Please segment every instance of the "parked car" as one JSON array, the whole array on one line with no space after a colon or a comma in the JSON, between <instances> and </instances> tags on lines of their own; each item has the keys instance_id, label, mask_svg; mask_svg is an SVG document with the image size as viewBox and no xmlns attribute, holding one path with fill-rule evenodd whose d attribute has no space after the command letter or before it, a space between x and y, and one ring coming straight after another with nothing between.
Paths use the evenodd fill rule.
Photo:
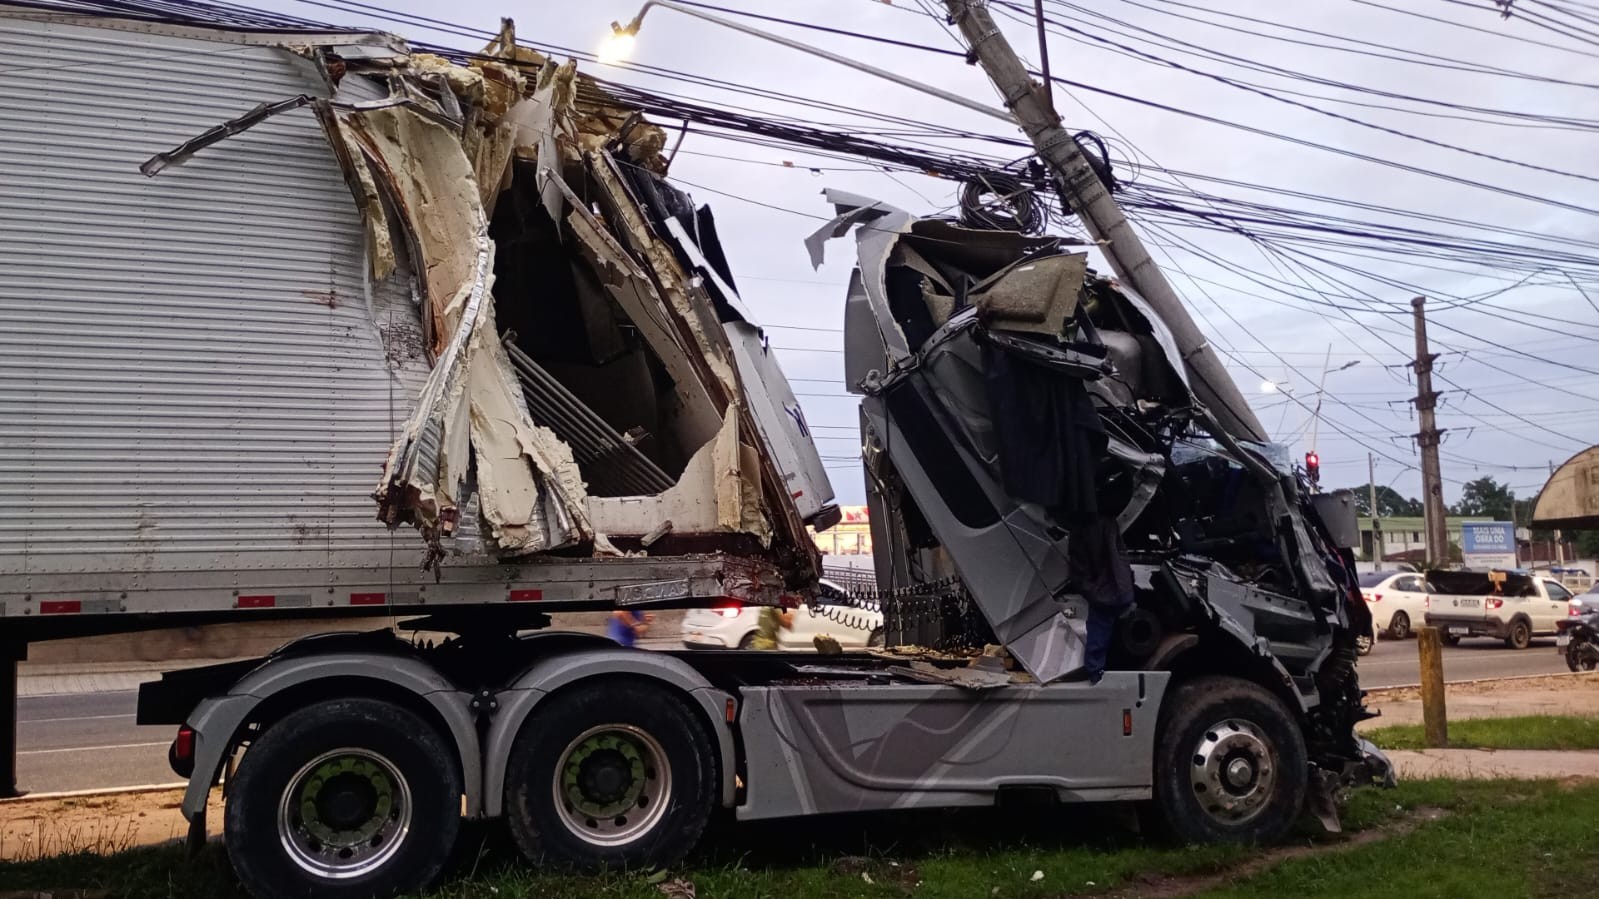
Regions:
<instances>
[{"instance_id":1,"label":"parked car","mask_svg":"<svg viewBox=\"0 0 1599 899\"><path fill-rule=\"evenodd\" d=\"M1586 592L1572 597L1570 601L1570 615L1575 616L1590 611L1599 610L1599 584L1596 584Z\"/></svg>"},{"instance_id":2,"label":"parked car","mask_svg":"<svg viewBox=\"0 0 1599 899\"><path fill-rule=\"evenodd\" d=\"M856 607L843 597L843 591L832 585L826 585L817 603L804 605L795 610L792 629L778 629L778 649L794 651L814 649L814 638L820 635L832 636L845 650L883 644L883 617L880 611ZM758 626L761 607L727 603L712 608L691 610L685 615L681 630L683 644L690 649L751 648Z\"/></svg>"},{"instance_id":3,"label":"parked car","mask_svg":"<svg viewBox=\"0 0 1599 899\"><path fill-rule=\"evenodd\" d=\"M1424 622L1444 630L1444 641L1452 645L1469 636L1489 636L1501 639L1512 649L1526 649L1534 636L1555 635L1558 622L1569 616L1572 593L1557 581L1520 572L1503 572L1503 581L1497 586L1488 572L1456 571L1431 571L1426 576L1431 589Z\"/></svg>"},{"instance_id":4,"label":"parked car","mask_svg":"<svg viewBox=\"0 0 1599 899\"><path fill-rule=\"evenodd\" d=\"M1413 635L1413 626L1422 621L1425 614L1428 591L1424 577L1419 573L1386 571L1366 573L1360 576L1359 583L1362 595L1372 614L1374 630L1382 632L1390 639L1405 639Z\"/></svg>"}]
</instances>

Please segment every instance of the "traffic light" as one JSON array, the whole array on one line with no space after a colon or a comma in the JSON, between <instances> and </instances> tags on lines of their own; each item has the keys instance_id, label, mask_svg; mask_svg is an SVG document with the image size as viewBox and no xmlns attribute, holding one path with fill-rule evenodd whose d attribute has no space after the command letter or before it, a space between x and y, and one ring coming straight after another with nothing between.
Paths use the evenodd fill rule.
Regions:
<instances>
[{"instance_id":1,"label":"traffic light","mask_svg":"<svg viewBox=\"0 0 1599 899\"><path fill-rule=\"evenodd\" d=\"M1305 453L1305 467L1308 478L1312 486L1319 486L1319 456L1315 451Z\"/></svg>"}]
</instances>

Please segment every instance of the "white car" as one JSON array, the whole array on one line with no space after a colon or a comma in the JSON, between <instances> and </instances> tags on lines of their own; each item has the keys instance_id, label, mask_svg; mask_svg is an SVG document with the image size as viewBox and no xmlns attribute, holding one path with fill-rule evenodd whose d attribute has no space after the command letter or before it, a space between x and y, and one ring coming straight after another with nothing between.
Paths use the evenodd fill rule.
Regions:
<instances>
[{"instance_id":1,"label":"white car","mask_svg":"<svg viewBox=\"0 0 1599 899\"><path fill-rule=\"evenodd\" d=\"M1360 575L1359 582L1362 595L1373 617L1373 627L1390 639L1404 639L1412 635L1414 626L1423 622L1427 609L1428 588L1423 574L1411 572L1373 572Z\"/></svg>"},{"instance_id":2,"label":"white car","mask_svg":"<svg viewBox=\"0 0 1599 899\"><path fill-rule=\"evenodd\" d=\"M841 599L823 597L814 610L811 605L803 605L794 610L793 628L778 630L779 649L793 651L814 650L814 637L821 635L833 637L845 650L883 645L883 617L880 611L858 608ZM681 633L684 646L694 649L736 648L751 649L755 638L761 607L729 603L712 608L691 610L684 616Z\"/></svg>"}]
</instances>

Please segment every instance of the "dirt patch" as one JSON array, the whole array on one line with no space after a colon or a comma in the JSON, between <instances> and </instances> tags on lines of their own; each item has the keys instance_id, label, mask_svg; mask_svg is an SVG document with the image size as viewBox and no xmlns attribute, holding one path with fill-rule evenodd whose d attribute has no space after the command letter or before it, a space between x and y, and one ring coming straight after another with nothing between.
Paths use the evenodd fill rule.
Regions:
<instances>
[{"instance_id":1,"label":"dirt patch","mask_svg":"<svg viewBox=\"0 0 1599 899\"><path fill-rule=\"evenodd\" d=\"M868 885L883 885L897 888L907 895L922 883L922 877L917 868L913 865L886 858L871 858L860 856L844 856L834 861L828 869L831 874L840 877L859 881Z\"/></svg>"},{"instance_id":2,"label":"dirt patch","mask_svg":"<svg viewBox=\"0 0 1599 899\"><path fill-rule=\"evenodd\" d=\"M1446 685L1447 714L1451 720L1471 718L1493 718L1526 715L1560 715L1599 716L1599 673L1564 675L1451 684ZM1381 717L1362 722L1356 729L1364 731L1392 724L1419 724L1422 717L1419 689L1414 687L1400 687L1367 690L1366 701L1367 707L1381 712Z\"/></svg>"},{"instance_id":3,"label":"dirt patch","mask_svg":"<svg viewBox=\"0 0 1599 899\"><path fill-rule=\"evenodd\" d=\"M1588 672L1577 674L1560 674L1532 677L1503 678L1451 683L1446 683L1446 696L1472 696L1505 693L1584 690L1599 689L1599 672ZM1420 700L1420 689L1416 686L1377 688L1366 691L1368 703L1379 703L1389 701Z\"/></svg>"},{"instance_id":4,"label":"dirt patch","mask_svg":"<svg viewBox=\"0 0 1599 899\"><path fill-rule=\"evenodd\" d=\"M0 861L30 861L48 857L85 852L106 855L141 846L155 845L184 838L189 827L181 812L182 790L124 792L68 797L0 801ZM222 804L219 791L214 791L207 821L220 822Z\"/></svg>"},{"instance_id":5,"label":"dirt patch","mask_svg":"<svg viewBox=\"0 0 1599 899\"><path fill-rule=\"evenodd\" d=\"M1447 810L1433 807L1417 807L1401 818L1333 842L1279 847L1267 850L1245 862L1214 873L1185 875L1144 875L1110 893L1070 894L1062 899L1075 899L1091 895L1101 899L1107 896L1117 899L1177 899L1192 896L1258 875L1282 863L1309 857L1341 853L1385 840L1407 835L1423 825L1437 821L1451 813Z\"/></svg>"}]
</instances>

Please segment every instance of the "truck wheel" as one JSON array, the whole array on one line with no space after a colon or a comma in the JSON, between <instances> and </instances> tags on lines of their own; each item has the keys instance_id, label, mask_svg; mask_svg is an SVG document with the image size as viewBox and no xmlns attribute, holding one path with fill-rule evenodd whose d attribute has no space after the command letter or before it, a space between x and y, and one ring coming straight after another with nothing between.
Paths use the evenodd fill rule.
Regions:
<instances>
[{"instance_id":1,"label":"truck wheel","mask_svg":"<svg viewBox=\"0 0 1599 899\"><path fill-rule=\"evenodd\" d=\"M1403 640L1411 636L1411 625L1407 614L1401 611L1393 614L1389 626L1389 634L1392 639Z\"/></svg>"},{"instance_id":2,"label":"truck wheel","mask_svg":"<svg viewBox=\"0 0 1599 899\"><path fill-rule=\"evenodd\" d=\"M308 896L360 899L425 889L439 874L452 852L459 829L462 780L452 751L434 727L413 712L385 701L352 698L322 702L292 713L267 729L243 754L225 809L225 840L230 859L249 893L261 899L303 899Z\"/></svg>"},{"instance_id":3,"label":"truck wheel","mask_svg":"<svg viewBox=\"0 0 1599 899\"><path fill-rule=\"evenodd\" d=\"M555 862L582 870L631 869L675 863L695 845L709 819L717 795L713 741L693 710L671 691L644 683L612 681L581 686L554 696L538 707L522 728L512 748L506 777L505 806L512 834L522 853L534 864Z\"/></svg>"},{"instance_id":4,"label":"truck wheel","mask_svg":"<svg viewBox=\"0 0 1599 899\"><path fill-rule=\"evenodd\" d=\"M1530 625L1525 619L1517 619L1512 621L1509 631L1505 639L1505 643L1508 648L1519 650L1527 649L1530 645L1532 636Z\"/></svg>"},{"instance_id":5,"label":"truck wheel","mask_svg":"<svg viewBox=\"0 0 1599 899\"><path fill-rule=\"evenodd\" d=\"M1141 809L1144 826L1163 836L1190 843L1270 843L1287 832L1303 808L1308 788L1308 760L1304 738L1297 721L1278 698L1259 685L1233 677L1213 676L1186 681L1164 699L1154 758L1154 798Z\"/></svg>"}]
</instances>

